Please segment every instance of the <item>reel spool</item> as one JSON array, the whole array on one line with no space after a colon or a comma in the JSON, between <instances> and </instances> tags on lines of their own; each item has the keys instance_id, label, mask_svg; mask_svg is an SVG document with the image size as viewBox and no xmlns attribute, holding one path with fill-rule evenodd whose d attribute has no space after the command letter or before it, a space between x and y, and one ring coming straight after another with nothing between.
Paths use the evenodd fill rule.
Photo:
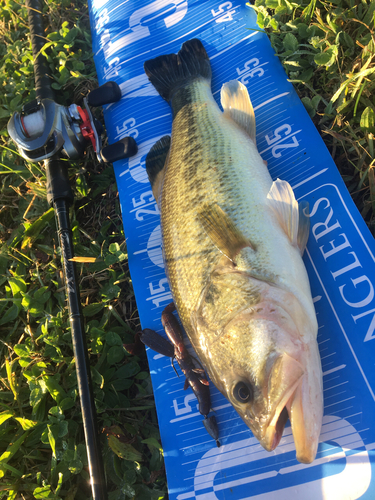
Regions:
<instances>
[{"instance_id":1,"label":"reel spool","mask_svg":"<svg viewBox=\"0 0 375 500\"><path fill-rule=\"evenodd\" d=\"M38 162L50 158L59 153L71 160L75 160L83 156L88 140L92 143L99 162L112 162L130 157L137 153L137 146L133 137L126 137L115 143L102 149L101 135L103 128L100 122L93 117L89 106L96 107L116 102L121 99L121 90L116 82L108 82L91 92L84 99L84 109L74 104L67 107L59 105L51 99L34 100L23 106L21 113L15 112L8 123L8 132L18 149L22 157L31 162Z\"/></svg>"}]
</instances>

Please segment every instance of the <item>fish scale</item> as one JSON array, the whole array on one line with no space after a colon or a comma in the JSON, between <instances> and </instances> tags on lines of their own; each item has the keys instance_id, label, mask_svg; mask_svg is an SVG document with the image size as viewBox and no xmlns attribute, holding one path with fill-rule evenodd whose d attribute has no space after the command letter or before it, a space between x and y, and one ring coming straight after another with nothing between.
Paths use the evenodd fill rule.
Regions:
<instances>
[{"instance_id":1,"label":"fish scale","mask_svg":"<svg viewBox=\"0 0 375 500\"><path fill-rule=\"evenodd\" d=\"M160 209L164 260L173 299L186 332L199 358L215 385L229 400L263 446L270 451L278 445L289 412L298 458L302 462L310 462L315 458L322 417L322 371L316 340L317 324L306 271L301 256L300 244L308 227L305 216L300 210L288 183L280 181L274 183L255 145L255 123L252 107L245 87L235 80L223 86L221 97L224 113L219 108L213 98L210 87L210 73L207 68L208 58L200 41L193 40L184 44L178 55L161 56L145 63L145 71L160 94L171 103L174 116L169 154L158 143L154 145L146 160L146 168ZM154 165L158 152L165 155L165 167L160 171L160 160Z\"/></svg>"},{"instance_id":2,"label":"fish scale","mask_svg":"<svg viewBox=\"0 0 375 500\"><path fill-rule=\"evenodd\" d=\"M217 135L206 105L200 112L200 120L196 120L197 114L185 107L175 119L172 135L172 142L167 174L164 181L161 203L162 208L162 227L165 257L176 304L183 323L187 324L201 292L219 255L218 249L214 248L197 217L201 204L217 202L222 205L226 198L225 186L220 176L220 163L216 158L223 157L225 138ZM195 144L204 142L207 147L196 150ZM179 290L178 284L181 280L184 284L183 289ZM202 102L206 104L205 95L201 96ZM199 85L195 99L199 99ZM219 164L212 168L215 162Z\"/></svg>"},{"instance_id":3,"label":"fish scale","mask_svg":"<svg viewBox=\"0 0 375 500\"><path fill-rule=\"evenodd\" d=\"M262 191L264 200L273 182L266 169L262 168L263 178L263 187L261 191L259 179L254 179L248 165L243 159L249 152L247 147L243 152L237 147L239 131L235 124L223 130L216 125L222 114L212 97L207 91L207 85L199 82L191 85L196 92L191 92L191 103L187 102L182 110L175 117L172 130L172 144L161 197L161 220L164 251L169 279L178 311L184 326L189 324L192 312L196 307L199 295L207 282L215 265L222 255L219 249L214 246L198 219L199 212L207 205L215 203L224 208L237 226L250 238L254 245L261 245L262 241L252 228L269 221L261 213L253 215L258 206L252 207L249 198L252 184L256 183L258 192ZM260 274L268 274L267 249L260 257L266 262L259 264L259 258L254 255L251 263L243 264L248 267L257 268ZM199 148L196 152L196 143L206 146ZM179 289L179 282L183 282L183 289ZM254 225L251 221L261 218ZM260 161L257 157L254 163Z\"/></svg>"}]
</instances>

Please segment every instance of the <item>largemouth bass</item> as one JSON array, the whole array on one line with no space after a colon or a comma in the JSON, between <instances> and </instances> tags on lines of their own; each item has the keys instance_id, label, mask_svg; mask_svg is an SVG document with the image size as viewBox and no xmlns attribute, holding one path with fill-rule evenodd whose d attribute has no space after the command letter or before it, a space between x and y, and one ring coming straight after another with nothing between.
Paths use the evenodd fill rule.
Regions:
<instances>
[{"instance_id":1,"label":"largemouth bass","mask_svg":"<svg viewBox=\"0 0 375 500\"><path fill-rule=\"evenodd\" d=\"M235 80L224 84L221 91L222 112L214 100L211 90L211 65L201 41L195 39L184 43L178 54L164 55L144 63L146 74L161 96L170 103L173 111L172 137L165 136L152 147L146 159L146 169L160 210L164 259L173 299L185 330L196 353L213 383L231 403L265 449L271 452L279 443L289 415L299 462L310 463L316 455L323 413L321 363L317 343L317 323L307 273L301 257L309 235L309 219L305 209L298 205L289 183L278 180L273 182L256 146L254 111L246 87Z\"/></svg>"}]
</instances>

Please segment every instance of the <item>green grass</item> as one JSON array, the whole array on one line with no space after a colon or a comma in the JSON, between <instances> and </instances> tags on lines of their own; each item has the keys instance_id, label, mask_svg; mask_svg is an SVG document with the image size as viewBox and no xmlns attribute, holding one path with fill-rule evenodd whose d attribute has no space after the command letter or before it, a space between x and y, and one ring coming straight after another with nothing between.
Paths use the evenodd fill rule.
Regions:
<instances>
[{"instance_id":1,"label":"green grass","mask_svg":"<svg viewBox=\"0 0 375 500\"><path fill-rule=\"evenodd\" d=\"M375 2L368 0L333 0L329 2L314 0L308 1L270 0L256 0L253 6L257 13L259 26L268 32L273 46L285 69L290 80L295 86L306 108L321 134L332 155L353 199L373 234L375 230L374 213L375 203L374 152L375 114L373 97L375 88L375 39L374 24Z\"/></svg>"},{"instance_id":2,"label":"green grass","mask_svg":"<svg viewBox=\"0 0 375 500\"><path fill-rule=\"evenodd\" d=\"M15 152L6 130L6 124L11 114L35 96L32 57L28 39L27 12L19 3L10 1L0 6L2 92L0 98L1 144L1 199L3 203L0 217L0 498L67 498L86 499L90 497L86 454L69 324L54 215L46 200L46 180L42 166L24 162ZM77 264L90 358L95 398L110 499L134 498L147 500L163 498L166 491L165 470L146 355L132 356L122 348L123 343L131 343L140 326L127 261L127 254L116 186L112 166L98 166L91 151L81 162L71 165L69 173L75 192L75 200L71 215L75 252L82 262ZM46 18L50 20L44 49L53 77L53 86L61 104L79 101L88 90L96 86L86 2L50 0L45 7Z\"/></svg>"},{"instance_id":3,"label":"green grass","mask_svg":"<svg viewBox=\"0 0 375 500\"><path fill-rule=\"evenodd\" d=\"M10 115L35 96L32 57L28 38L27 11L20 3L8 0L0 5L0 65L2 88L0 95L0 174L1 178L0 241L0 498L89 499L87 464L68 318L54 216L46 200L46 181L42 165L26 163L17 154L7 134L6 125ZM120 347L125 343L131 343L140 325L127 262L127 254L114 175L111 166L99 166L90 150L82 161L71 166L69 173L76 194L71 216L76 256L82 257L78 270L101 438L110 499L134 498L138 500L164 497L166 480L146 355L133 356ZM375 131L374 104L374 2L338 0L331 2L290 2L286 0L256 0L259 26L267 31L278 55L333 156L353 198L370 228L374 232L375 183L373 135ZM84 1L46 0L45 13L49 21L44 52L49 62L59 103L79 102L85 93L96 86L95 71L92 58L87 6Z\"/></svg>"}]
</instances>

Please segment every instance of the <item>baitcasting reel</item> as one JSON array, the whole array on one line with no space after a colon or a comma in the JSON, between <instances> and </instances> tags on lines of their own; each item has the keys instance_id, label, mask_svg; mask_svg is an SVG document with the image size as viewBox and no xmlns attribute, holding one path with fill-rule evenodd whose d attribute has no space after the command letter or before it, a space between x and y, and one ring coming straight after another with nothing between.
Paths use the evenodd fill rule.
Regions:
<instances>
[{"instance_id":1,"label":"baitcasting reel","mask_svg":"<svg viewBox=\"0 0 375 500\"><path fill-rule=\"evenodd\" d=\"M101 136L103 128L101 124L92 114L90 108L112 103L121 100L121 90L116 82L108 82L91 92L84 99L84 109L74 104L67 107L58 104L51 99L34 100L23 106L21 113L16 112L8 122L8 133L17 146L22 157L31 162L37 162L45 160L59 153L72 161L82 157L88 141L92 143L99 162L112 162L130 157L137 153L137 146L133 137L126 137L115 143L102 149Z\"/></svg>"}]
</instances>

